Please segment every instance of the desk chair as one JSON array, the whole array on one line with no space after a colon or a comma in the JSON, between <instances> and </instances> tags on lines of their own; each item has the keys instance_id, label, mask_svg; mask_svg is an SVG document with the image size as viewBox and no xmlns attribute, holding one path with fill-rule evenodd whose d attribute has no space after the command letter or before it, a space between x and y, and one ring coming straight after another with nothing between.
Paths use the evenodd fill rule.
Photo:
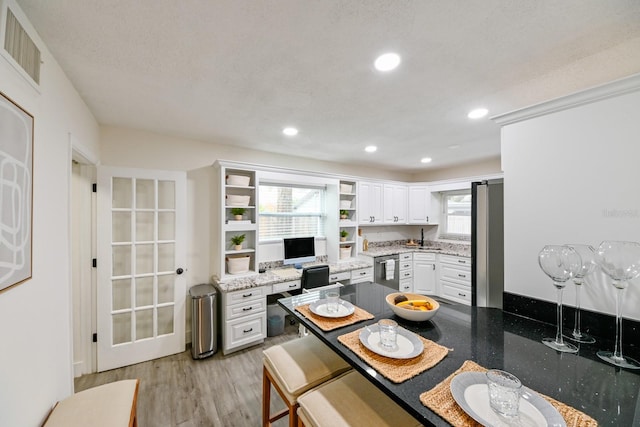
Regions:
<instances>
[{"instance_id":1,"label":"desk chair","mask_svg":"<svg viewBox=\"0 0 640 427\"><path fill-rule=\"evenodd\" d=\"M302 273L301 280L301 289L305 290L306 289L312 289L325 286L329 284L329 265L318 265L304 268Z\"/></svg>"}]
</instances>

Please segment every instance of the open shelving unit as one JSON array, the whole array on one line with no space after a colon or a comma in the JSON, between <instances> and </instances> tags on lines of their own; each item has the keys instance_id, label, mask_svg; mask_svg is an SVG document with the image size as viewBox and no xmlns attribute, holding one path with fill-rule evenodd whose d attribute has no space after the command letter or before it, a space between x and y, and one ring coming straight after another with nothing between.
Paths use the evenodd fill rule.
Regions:
<instances>
[{"instance_id":1,"label":"open shelving unit","mask_svg":"<svg viewBox=\"0 0 640 427\"><path fill-rule=\"evenodd\" d=\"M219 215L220 220L216 222L217 226L217 232L215 238L219 245L218 255L213 256L214 274L222 280L258 274L258 244L256 172L253 170L230 167L217 163L218 170L216 171L219 193L217 198ZM229 260L234 264L241 261L234 261L243 257L248 257L248 267L230 271ZM242 234L246 235L241 249L236 250L232 241L232 237ZM242 219L236 217L236 209L243 209ZM247 181L240 183L233 181L234 177Z\"/></svg>"},{"instance_id":2,"label":"open shelving unit","mask_svg":"<svg viewBox=\"0 0 640 427\"><path fill-rule=\"evenodd\" d=\"M339 185L339 233L346 232L347 234L346 240L339 239L339 261L349 261L357 255L357 247L356 249L358 224L357 217L357 195L356 193L357 185L356 181L346 180L340 180Z\"/></svg>"}]
</instances>

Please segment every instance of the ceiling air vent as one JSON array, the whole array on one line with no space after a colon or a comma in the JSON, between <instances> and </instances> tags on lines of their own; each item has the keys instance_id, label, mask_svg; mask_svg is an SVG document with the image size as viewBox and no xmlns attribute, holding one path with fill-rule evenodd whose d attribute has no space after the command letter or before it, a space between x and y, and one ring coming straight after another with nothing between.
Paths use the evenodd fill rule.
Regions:
<instances>
[{"instance_id":1,"label":"ceiling air vent","mask_svg":"<svg viewBox=\"0 0 640 427\"><path fill-rule=\"evenodd\" d=\"M39 84L41 58L40 51L9 8L7 8L6 21L6 29L4 41L4 48L10 55L37 84Z\"/></svg>"}]
</instances>

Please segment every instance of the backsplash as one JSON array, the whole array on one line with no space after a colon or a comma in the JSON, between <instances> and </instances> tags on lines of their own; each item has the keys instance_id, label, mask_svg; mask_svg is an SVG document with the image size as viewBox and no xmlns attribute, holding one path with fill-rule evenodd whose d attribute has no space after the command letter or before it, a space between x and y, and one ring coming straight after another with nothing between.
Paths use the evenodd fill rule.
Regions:
<instances>
[{"instance_id":1,"label":"backsplash","mask_svg":"<svg viewBox=\"0 0 640 427\"><path fill-rule=\"evenodd\" d=\"M284 267L283 260L279 260L275 261L261 262L259 264L259 269L262 270L262 269L267 270L276 268L280 268ZM328 263L328 258L326 254L321 256L317 256L315 263L304 263L309 265L314 264L324 264Z\"/></svg>"}]
</instances>

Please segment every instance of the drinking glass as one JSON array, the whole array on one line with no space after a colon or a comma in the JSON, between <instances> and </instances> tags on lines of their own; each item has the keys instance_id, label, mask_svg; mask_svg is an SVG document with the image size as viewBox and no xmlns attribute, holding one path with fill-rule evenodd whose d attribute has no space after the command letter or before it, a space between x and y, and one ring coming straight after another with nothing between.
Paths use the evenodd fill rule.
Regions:
<instances>
[{"instance_id":1,"label":"drinking glass","mask_svg":"<svg viewBox=\"0 0 640 427\"><path fill-rule=\"evenodd\" d=\"M595 339L590 335L581 331L580 294L582 286L585 282L585 278L592 273L597 265L595 258L595 250L591 245L577 244L566 245L572 248L577 252L581 259L581 266L575 274L573 278L573 281L576 286L576 300L575 311L574 328L571 334L567 337L574 341L582 343L594 343Z\"/></svg>"},{"instance_id":2,"label":"drinking glass","mask_svg":"<svg viewBox=\"0 0 640 427\"><path fill-rule=\"evenodd\" d=\"M540 252L538 256L539 264L544 273L552 279L553 283L557 290L558 299L557 304L557 330L555 339L551 338L543 338L542 342L549 347L560 352L574 353L578 352L578 348L572 344L564 342L562 334L562 293L567 281L572 278L581 266L581 262L580 257L575 250L565 245L546 245Z\"/></svg>"},{"instance_id":3,"label":"drinking glass","mask_svg":"<svg viewBox=\"0 0 640 427\"><path fill-rule=\"evenodd\" d=\"M394 320L388 319L382 319L378 321L380 340L380 344L384 349L393 351L397 349L397 334L398 324Z\"/></svg>"},{"instance_id":4,"label":"drinking glass","mask_svg":"<svg viewBox=\"0 0 640 427\"><path fill-rule=\"evenodd\" d=\"M627 288L629 281L640 275L640 244L636 242L614 241L603 241L599 246L596 252L597 261L603 272L612 279L612 284L616 289L616 331L614 352L598 350L597 354L601 359L620 367L632 369L640 369L640 363L632 358L623 356L622 351L622 321L621 312L623 291Z\"/></svg>"},{"instance_id":5,"label":"drinking glass","mask_svg":"<svg viewBox=\"0 0 640 427\"><path fill-rule=\"evenodd\" d=\"M337 292L327 292L326 295L326 308L327 312L331 313L335 313L339 311L339 293Z\"/></svg>"}]
</instances>

